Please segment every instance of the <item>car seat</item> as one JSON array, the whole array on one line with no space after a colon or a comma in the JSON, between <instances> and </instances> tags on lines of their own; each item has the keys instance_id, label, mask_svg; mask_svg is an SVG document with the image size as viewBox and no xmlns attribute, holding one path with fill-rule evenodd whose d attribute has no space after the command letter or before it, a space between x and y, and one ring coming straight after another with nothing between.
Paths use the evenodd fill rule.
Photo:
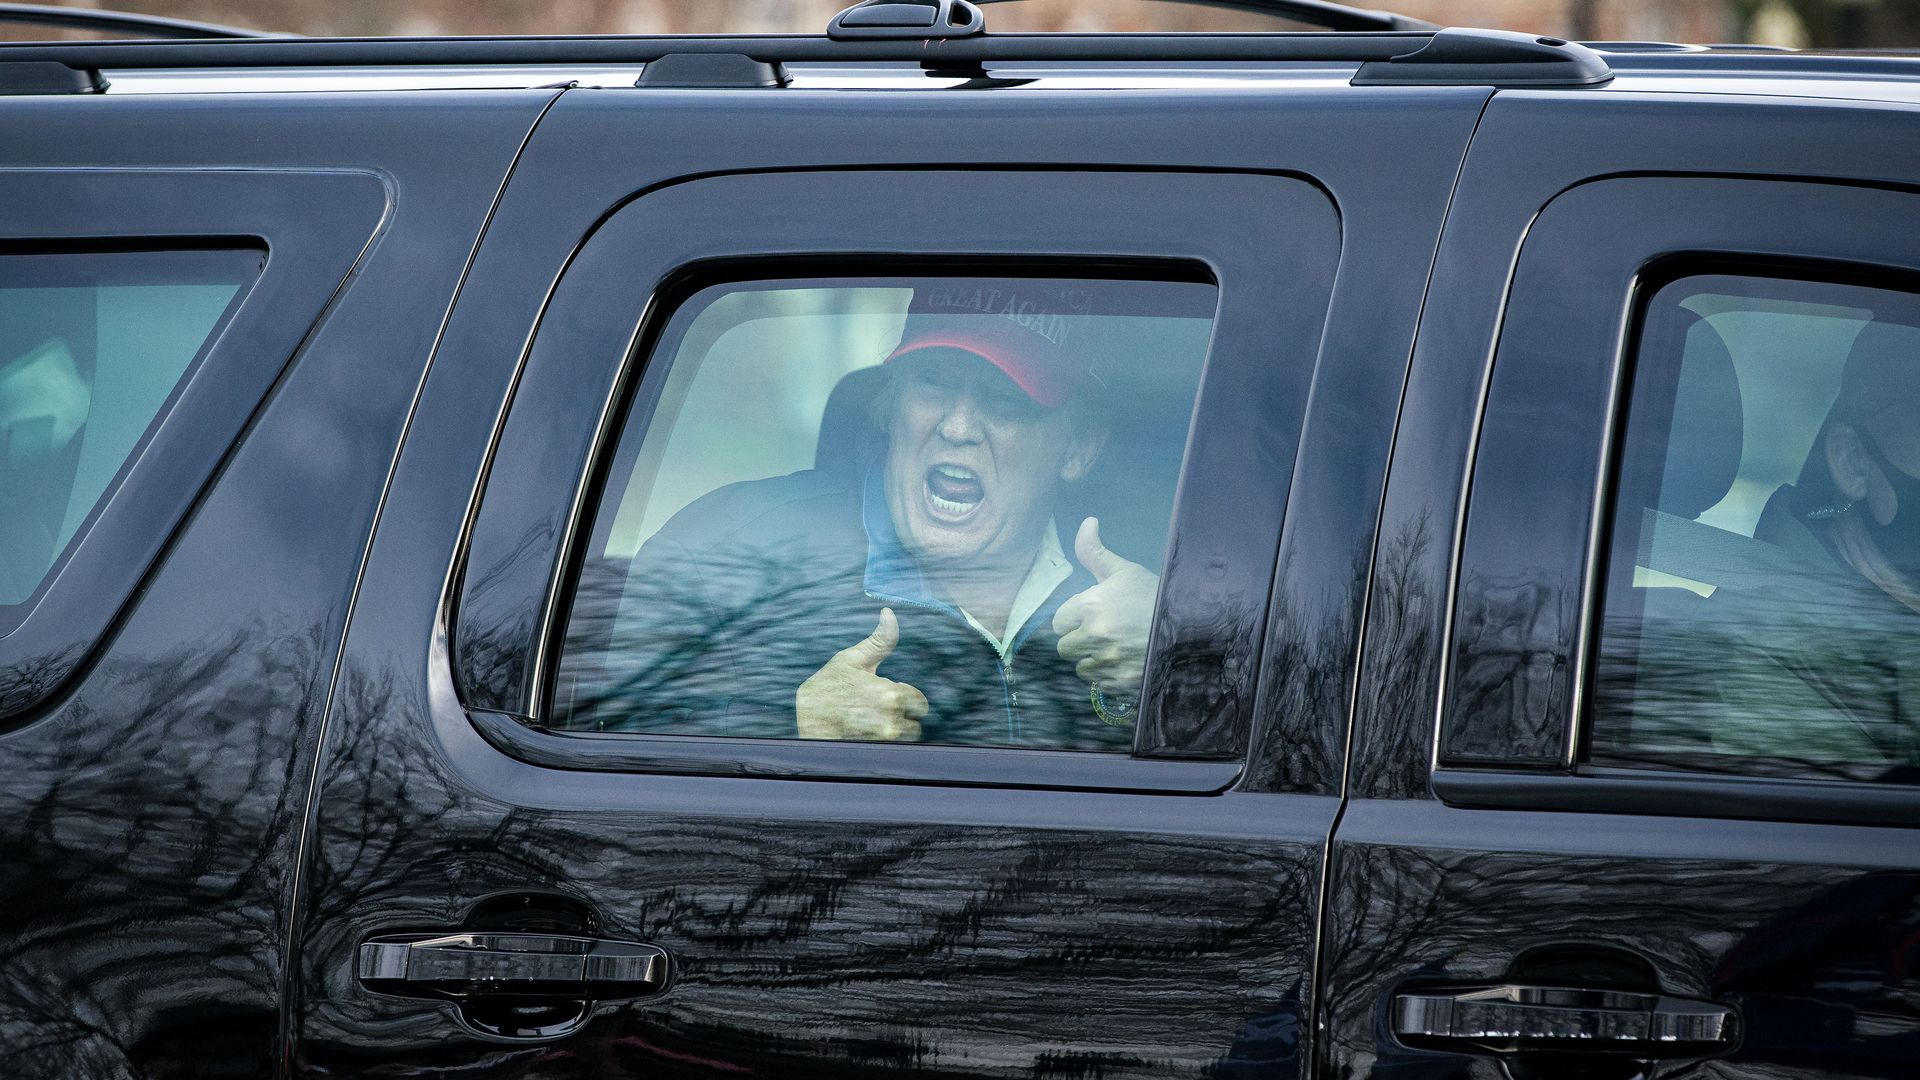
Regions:
<instances>
[{"instance_id":1,"label":"car seat","mask_svg":"<svg viewBox=\"0 0 1920 1080\"><path fill-rule=\"evenodd\" d=\"M1595 678L1599 708L1615 713L1606 725L1596 725L1596 738L1638 749L1707 748L1701 696L1712 693L1708 674L1720 654L1708 599L1689 587L1661 582L1621 589L1639 567L1707 585L1722 584L1721 571L1741 561L1738 549L1755 541L1694 520L1726 497L1734 485L1742 455L1744 414L1737 373L1724 338L1705 320L1687 311L1682 318L1648 329L1634 402L1632 455L1622 462L1618 488L1616 537L1636 537L1637 543L1615 547L1608 578L1616 592L1609 594ZM1678 355L1681 362L1670 367L1660 360Z\"/></svg>"}]
</instances>

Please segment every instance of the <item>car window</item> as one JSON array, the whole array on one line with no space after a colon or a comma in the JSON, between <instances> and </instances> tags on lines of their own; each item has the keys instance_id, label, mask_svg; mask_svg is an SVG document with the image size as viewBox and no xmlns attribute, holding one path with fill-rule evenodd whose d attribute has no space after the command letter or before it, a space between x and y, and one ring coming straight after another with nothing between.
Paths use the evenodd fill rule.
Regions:
<instances>
[{"instance_id":1,"label":"car window","mask_svg":"<svg viewBox=\"0 0 1920 1080\"><path fill-rule=\"evenodd\" d=\"M1914 782L1920 779L1920 296L1868 285L1717 275L1681 279L1653 295L1644 318L1622 448L1596 669L1589 759L1600 764L1651 765L1759 774Z\"/></svg>"},{"instance_id":2,"label":"car window","mask_svg":"<svg viewBox=\"0 0 1920 1080\"><path fill-rule=\"evenodd\" d=\"M220 250L21 254L0 256L0 606L21 608L37 593L108 493L263 261L261 252Z\"/></svg>"},{"instance_id":3,"label":"car window","mask_svg":"<svg viewBox=\"0 0 1920 1080\"><path fill-rule=\"evenodd\" d=\"M1214 313L1215 287L1197 282L933 276L733 283L705 288L682 303L658 338L608 456L572 588L551 713L555 727L601 731L1128 750L1180 466Z\"/></svg>"}]
</instances>

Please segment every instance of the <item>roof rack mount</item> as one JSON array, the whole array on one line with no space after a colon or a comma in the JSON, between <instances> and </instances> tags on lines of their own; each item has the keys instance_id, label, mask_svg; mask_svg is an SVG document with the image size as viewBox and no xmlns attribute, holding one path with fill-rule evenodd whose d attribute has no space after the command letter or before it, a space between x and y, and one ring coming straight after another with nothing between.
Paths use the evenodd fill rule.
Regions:
<instances>
[{"instance_id":1,"label":"roof rack mount","mask_svg":"<svg viewBox=\"0 0 1920 1080\"><path fill-rule=\"evenodd\" d=\"M1377 85L1587 86L1606 81L1612 73L1601 56L1578 44L1501 31L1448 29L1432 32L1172 34L984 34L930 41L924 38L836 40L823 36L620 37L616 36L455 38L241 39L157 42L133 41L0 44L0 63L51 61L84 72L196 68L418 67L450 65L643 65L675 54L735 54L766 64L900 62L954 68L996 63L1229 63L1316 62L1361 64L1358 83Z\"/></svg>"},{"instance_id":2,"label":"roof rack mount","mask_svg":"<svg viewBox=\"0 0 1920 1080\"><path fill-rule=\"evenodd\" d=\"M1423 85L1489 85L1503 87L1578 87L1608 82L1614 76L1604 57L1586 46L1556 38L1504 31L1472 29L1444 29L1433 34L1420 48L1389 59L1364 62L1352 80L1355 86Z\"/></svg>"},{"instance_id":3,"label":"roof rack mount","mask_svg":"<svg viewBox=\"0 0 1920 1080\"><path fill-rule=\"evenodd\" d=\"M1391 12L1366 9L1326 0L1161 0L1161 2L1250 12L1282 18L1333 31L1431 31L1441 29L1437 24ZM1013 0L971 0L978 4L1013 2Z\"/></svg>"},{"instance_id":4,"label":"roof rack mount","mask_svg":"<svg viewBox=\"0 0 1920 1080\"><path fill-rule=\"evenodd\" d=\"M1012 0L863 0L832 18L827 33L836 40L905 39L923 40L962 38L984 33L986 29L980 6ZM1368 32L1437 30L1436 25L1398 14L1363 9L1324 0L1162 0L1166 2L1252 12L1306 23L1326 30Z\"/></svg>"}]
</instances>

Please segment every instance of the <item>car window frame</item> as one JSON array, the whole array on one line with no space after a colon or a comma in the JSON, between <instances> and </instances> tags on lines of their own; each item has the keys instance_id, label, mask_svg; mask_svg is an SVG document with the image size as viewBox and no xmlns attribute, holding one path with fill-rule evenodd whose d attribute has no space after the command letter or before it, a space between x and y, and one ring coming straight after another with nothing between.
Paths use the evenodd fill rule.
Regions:
<instances>
[{"instance_id":1,"label":"car window frame","mask_svg":"<svg viewBox=\"0 0 1920 1080\"><path fill-rule=\"evenodd\" d=\"M1637 448L1628 446L1634 400L1644 369L1657 375L1662 392L1678 381L1683 358L1679 349L1688 325L1706 320L1680 306L1680 301L1703 292L1759 302L1745 311L1763 311L1766 302L1864 308L1875 301L1871 293L1904 295L1903 326L1920 326L1920 277L1905 276L1891 268L1780 260L1731 264L1692 258L1673 260L1647 275L1629 337L1608 484L1606 516L1596 556L1599 568L1594 599L1594 629L1587 649L1593 666L1601 656L1610 593L1636 560L1641 522L1629 525L1614 514L1630 469L1639 472L1643 485L1649 464L1665 468L1673 443L1654 444L1645 437ZM1648 772L1722 774L1732 778L1814 779L1897 788L1906 786L1883 778L1893 770L1914 768L1862 760L1796 758L1781 754L1737 753L1728 751L1636 749L1631 743L1602 750L1595 746L1602 717L1596 665L1585 684L1591 703L1582 719L1581 763L1584 769L1632 775ZM1649 344L1676 350L1643 362ZM1632 623L1636 635L1646 627L1638 610ZM1888 322L1876 306L1873 321ZM1672 398L1663 396L1660 405L1672 406ZM1653 493L1642 490L1634 493L1646 499ZM1628 459L1635 448L1644 456Z\"/></svg>"},{"instance_id":2,"label":"car window frame","mask_svg":"<svg viewBox=\"0 0 1920 1080\"><path fill-rule=\"evenodd\" d=\"M44 253L219 248L258 249L262 265L169 399L141 444L14 625L0 639L0 671L10 675L0 694L0 732L34 722L81 671L129 603L204 488L389 217L391 191L379 174L359 169L186 170L45 168L0 171L0 252ZM302 214L286 214L287 205L300 205Z\"/></svg>"},{"instance_id":3,"label":"car window frame","mask_svg":"<svg viewBox=\"0 0 1920 1080\"><path fill-rule=\"evenodd\" d=\"M676 310L675 298L720 281L916 272L977 273L1016 265L1022 274L1151 277L1155 267L1213 279L1220 304L1192 427L1247 431L1234 445L1243 459L1292 461L1339 262L1339 212L1316 184L1283 173L1077 173L1077 213L1065 219L1038 192L1059 179L1043 170L721 174L643 194L611 212L575 251L529 338L473 504L446 615L455 686L473 724L496 748L528 762L575 769L1148 791L1216 791L1231 786L1242 770L1290 469L1279 470L1270 505L1234 516L1223 482L1192 483L1195 453L1214 467L1233 458L1229 440L1190 437L1133 754L550 731L541 726L561 585L587 513L592 464L609 452L620 393L651 359L644 349ZM574 326L587 304L584 281L613 296L627 317L598 320L598 349L543 333L548 325ZM993 215L930 215L924 195L963 183L966 198L1006 208ZM1234 595L1248 614L1231 644L1194 630ZM558 395L573 394L572 415L594 415L590 440L567 432ZM1251 423L1272 399L1292 403L1289 420ZM644 260L635 280L617 281L612 269ZM1281 283L1294 286L1278 304L1259 297ZM1296 364L1260 363L1275 351L1301 357ZM1234 206L1262 206L1269 213L1249 222ZM569 391L553 372L573 364ZM1232 361L1217 362L1224 335Z\"/></svg>"},{"instance_id":4,"label":"car window frame","mask_svg":"<svg viewBox=\"0 0 1920 1080\"><path fill-rule=\"evenodd\" d=\"M1920 787L1854 781L1589 765L1584 762L1614 487L1644 301L1670 281L1700 273L1838 276L1872 281L1920 274L1920 248L1874 225L1920 209L1920 194L1892 188L1791 180L1677 175L1610 177L1573 186L1550 201L1534 221L1517 257L1479 413L1450 585L1440 701L1430 764L1431 790L1448 805L1920 825ZM1556 610L1534 646L1561 677L1531 732L1508 731L1461 699L1475 660L1486 653L1472 604L1484 610L1490 582L1514 581L1516 522L1530 515L1531 584L1543 591L1537 610ZM1558 475L1566 498L1541 519L1539 493L1528 491L1527 473ZM1557 424L1528 413L1550 388Z\"/></svg>"},{"instance_id":5,"label":"car window frame","mask_svg":"<svg viewBox=\"0 0 1920 1080\"><path fill-rule=\"evenodd\" d=\"M216 246L193 242L183 242L158 246L117 246L111 249L15 250L0 252L0 264L11 258L92 258L108 262L107 271L117 270L111 261L124 256L147 256L159 259L177 255L209 255L232 260L237 268L250 258L253 264L234 284L234 291L182 365L179 374L100 493L82 517L67 542L59 547L37 586L16 604L0 604L0 637L15 630L39 603L51 584L60 577L79 544L139 460L252 289L266 263L267 250L261 244ZM159 275L151 275L152 279L139 281L139 285L163 287L175 283ZM92 285L97 290L125 283L118 282Z\"/></svg>"}]
</instances>

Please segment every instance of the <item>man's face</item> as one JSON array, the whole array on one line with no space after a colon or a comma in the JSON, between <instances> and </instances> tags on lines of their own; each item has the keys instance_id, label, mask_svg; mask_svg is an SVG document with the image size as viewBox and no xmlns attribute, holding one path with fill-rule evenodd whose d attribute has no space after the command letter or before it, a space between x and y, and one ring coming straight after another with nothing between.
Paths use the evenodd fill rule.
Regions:
<instances>
[{"instance_id":1,"label":"man's face","mask_svg":"<svg viewBox=\"0 0 1920 1080\"><path fill-rule=\"evenodd\" d=\"M906 548L922 562L956 564L979 568L1005 563L1009 570L1023 570L1032 559L1041 529L1051 516L1057 483L1083 475L1097 449L1087 438L1076 438L1065 410L1042 407L991 363L966 353L946 350L900 357L896 400L887 428L889 439L885 491L895 529Z\"/></svg>"}]
</instances>

